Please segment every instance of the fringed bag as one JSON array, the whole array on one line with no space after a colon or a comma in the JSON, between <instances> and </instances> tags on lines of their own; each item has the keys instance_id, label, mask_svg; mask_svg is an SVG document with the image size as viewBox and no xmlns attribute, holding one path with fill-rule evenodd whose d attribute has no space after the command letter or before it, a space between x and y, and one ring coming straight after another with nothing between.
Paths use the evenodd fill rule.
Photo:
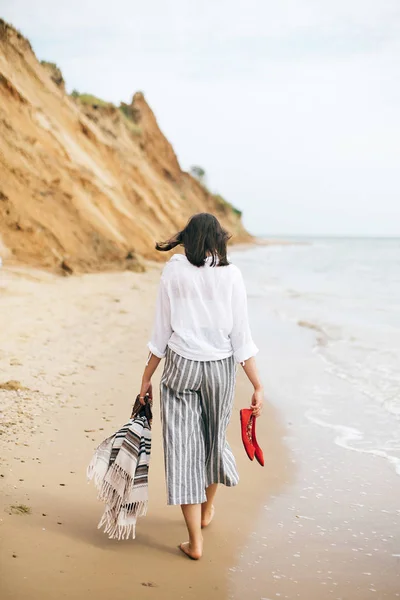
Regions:
<instances>
[{"instance_id":1,"label":"fringed bag","mask_svg":"<svg viewBox=\"0 0 400 600\"><path fill-rule=\"evenodd\" d=\"M152 402L147 394L143 406L137 396L129 422L113 435L106 439L98 446L88 467L87 474L89 481L93 479L98 492L98 499L107 504L97 528L104 527L104 532L108 534L110 539L127 539L131 536L135 539L136 523L138 517L146 515L148 502L148 475L151 447L151 431L152 413L151 408Z\"/></svg>"}]
</instances>

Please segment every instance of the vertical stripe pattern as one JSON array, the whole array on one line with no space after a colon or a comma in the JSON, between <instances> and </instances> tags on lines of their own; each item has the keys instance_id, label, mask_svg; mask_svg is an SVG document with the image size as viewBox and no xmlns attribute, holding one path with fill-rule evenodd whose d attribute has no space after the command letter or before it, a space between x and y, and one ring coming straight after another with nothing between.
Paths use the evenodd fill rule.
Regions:
<instances>
[{"instance_id":1,"label":"vertical stripe pattern","mask_svg":"<svg viewBox=\"0 0 400 600\"><path fill-rule=\"evenodd\" d=\"M160 386L161 396L161 411L168 504L198 504L206 501L205 488L213 483L222 483L228 486L236 485L239 479L233 454L226 440L226 431L232 412L235 384L236 366L233 357L215 361L195 361L184 358L167 348L166 360Z\"/></svg>"}]
</instances>

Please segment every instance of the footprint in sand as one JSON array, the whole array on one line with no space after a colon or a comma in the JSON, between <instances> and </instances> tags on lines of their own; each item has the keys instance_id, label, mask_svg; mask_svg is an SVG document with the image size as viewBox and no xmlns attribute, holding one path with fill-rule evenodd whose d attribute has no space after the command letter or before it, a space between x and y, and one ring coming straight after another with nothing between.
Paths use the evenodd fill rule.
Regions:
<instances>
[{"instance_id":1,"label":"footprint in sand","mask_svg":"<svg viewBox=\"0 0 400 600\"><path fill-rule=\"evenodd\" d=\"M21 366L24 364L17 358L11 358L10 361L10 366Z\"/></svg>"}]
</instances>

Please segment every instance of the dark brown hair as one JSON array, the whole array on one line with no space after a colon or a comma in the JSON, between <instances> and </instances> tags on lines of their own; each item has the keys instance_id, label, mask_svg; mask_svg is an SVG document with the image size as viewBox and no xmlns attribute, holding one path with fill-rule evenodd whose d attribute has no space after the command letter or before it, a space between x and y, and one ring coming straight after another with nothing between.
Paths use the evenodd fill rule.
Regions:
<instances>
[{"instance_id":1,"label":"dark brown hair","mask_svg":"<svg viewBox=\"0 0 400 600\"><path fill-rule=\"evenodd\" d=\"M227 242L231 236L223 229L218 220L214 215L207 213L200 213L192 216L183 230L180 231L167 241L156 244L156 249L160 251L168 251L179 245L183 246L188 260L195 266L200 267L204 265L208 256L212 256L211 266L227 266L229 263L227 259Z\"/></svg>"}]
</instances>

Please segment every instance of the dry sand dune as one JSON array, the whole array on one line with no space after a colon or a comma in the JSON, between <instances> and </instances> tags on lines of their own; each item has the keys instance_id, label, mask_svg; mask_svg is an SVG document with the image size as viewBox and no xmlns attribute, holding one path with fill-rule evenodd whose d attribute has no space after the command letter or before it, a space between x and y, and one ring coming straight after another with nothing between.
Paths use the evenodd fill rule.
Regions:
<instances>
[{"instance_id":1,"label":"dry sand dune","mask_svg":"<svg viewBox=\"0 0 400 600\"><path fill-rule=\"evenodd\" d=\"M137 268L137 256L161 260L154 250L154 239L163 239L182 226L191 214L203 211L214 212L235 236L237 241L248 241L250 237L241 224L240 213L219 196L214 196L194 178L182 171L173 148L160 130L154 115L141 93L136 93L131 103L118 107L95 100L83 101L66 94L62 76L51 64L43 65L37 59L28 41L11 26L0 19L0 254L37 266L52 268L65 262L75 271L112 268Z\"/></svg>"}]
</instances>

